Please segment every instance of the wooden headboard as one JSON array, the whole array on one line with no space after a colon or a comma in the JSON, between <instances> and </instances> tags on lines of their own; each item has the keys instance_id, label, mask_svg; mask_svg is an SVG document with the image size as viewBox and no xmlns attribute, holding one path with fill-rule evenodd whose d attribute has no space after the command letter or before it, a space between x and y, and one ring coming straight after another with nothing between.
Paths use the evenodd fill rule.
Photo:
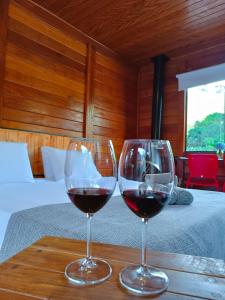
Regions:
<instances>
[{"instance_id":1,"label":"wooden headboard","mask_svg":"<svg viewBox=\"0 0 225 300\"><path fill-rule=\"evenodd\" d=\"M65 136L61 136L45 134L41 133L32 132L17 130L6 129L0 128L0 141L23 142L28 143L28 148L29 156L34 176L43 176L43 170L41 154L40 150L41 146L49 146L56 147L62 149L66 149L71 138Z\"/></svg>"}]
</instances>

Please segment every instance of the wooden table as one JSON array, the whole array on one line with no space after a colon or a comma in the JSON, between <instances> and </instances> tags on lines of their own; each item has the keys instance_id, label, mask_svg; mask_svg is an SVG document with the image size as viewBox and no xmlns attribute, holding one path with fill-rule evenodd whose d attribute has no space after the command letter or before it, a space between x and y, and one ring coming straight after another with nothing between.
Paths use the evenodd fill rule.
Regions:
<instances>
[{"instance_id":1,"label":"wooden table","mask_svg":"<svg viewBox=\"0 0 225 300\"><path fill-rule=\"evenodd\" d=\"M85 252L85 242L61 238L47 237L42 239L4 263L0 265L0 299L9 300L55 299L108 299L140 299L140 297L130 294L124 289L120 285L118 281L118 273L124 267L130 264L139 262L140 251L138 249L94 243L93 242L92 251L94 255L108 260L112 266L113 270L113 275L109 280L99 285L84 287L78 287L69 283L64 276L64 270L67 263L77 258L82 257ZM196 299L225 299L225 261L170 253L151 252L149 258L152 265L160 268L167 273L170 280L168 291L161 295L156 299L166 299L170 300L175 299L187 300Z\"/></svg>"}]
</instances>

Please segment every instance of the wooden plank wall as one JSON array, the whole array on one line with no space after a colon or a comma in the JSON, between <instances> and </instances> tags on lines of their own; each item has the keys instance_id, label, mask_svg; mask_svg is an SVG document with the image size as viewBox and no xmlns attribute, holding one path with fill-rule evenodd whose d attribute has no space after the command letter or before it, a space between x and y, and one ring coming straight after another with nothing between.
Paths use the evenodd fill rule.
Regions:
<instances>
[{"instance_id":1,"label":"wooden plank wall","mask_svg":"<svg viewBox=\"0 0 225 300\"><path fill-rule=\"evenodd\" d=\"M136 105L134 105L134 97L138 98L136 94L137 77L128 66L122 65L110 57L103 54L98 51L96 53L96 64L94 78L94 95L95 103L93 117L93 133L95 138L110 137L113 133L117 157L124 141L123 137L130 138L136 137Z\"/></svg>"},{"instance_id":2,"label":"wooden plank wall","mask_svg":"<svg viewBox=\"0 0 225 300\"><path fill-rule=\"evenodd\" d=\"M3 103L3 92L5 72L5 58L7 39L7 27L8 15L9 1L11 0L6 0L4 1L0 1L0 107L2 107ZM0 121L1 123L2 115L2 111L0 108Z\"/></svg>"},{"instance_id":3,"label":"wooden plank wall","mask_svg":"<svg viewBox=\"0 0 225 300\"><path fill-rule=\"evenodd\" d=\"M67 34L59 30L55 27L51 27L45 20L29 10L18 2L12 1L10 7L9 12L7 45L6 52L6 72L5 77L2 127L32 130L57 134L82 136L83 124L83 117L85 86L85 69L87 48L84 43L73 39Z\"/></svg>"},{"instance_id":4,"label":"wooden plank wall","mask_svg":"<svg viewBox=\"0 0 225 300\"><path fill-rule=\"evenodd\" d=\"M120 152L123 140L130 136L135 137L136 133L135 121L130 127L131 120L136 120L136 80L137 72L135 67L126 65L118 56L74 28L65 22L29 0L12 0L9 6L4 75L3 88L3 97L0 107L1 114L0 127L33 131L66 136L91 136L112 138L117 154ZM127 109L127 102L132 109Z\"/></svg>"},{"instance_id":5,"label":"wooden plank wall","mask_svg":"<svg viewBox=\"0 0 225 300\"><path fill-rule=\"evenodd\" d=\"M151 136L151 124L152 106L153 84L153 78L154 68L153 64L148 63L144 66L140 68L138 78L138 112L137 110L138 116L137 122L138 130L138 137L143 138L150 138Z\"/></svg>"},{"instance_id":6,"label":"wooden plank wall","mask_svg":"<svg viewBox=\"0 0 225 300\"><path fill-rule=\"evenodd\" d=\"M186 53L182 53L177 52L175 57L170 57L169 61L166 65L166 69L165 82L166 80L165 91L164 112L163 123L162 138L170 140L172 145L173 151L175 155L181 155L185 149L185 105L184 92L178 92L178 85L176 75L177 74L201 68L207 67L225 62L225 42L221 40L208 42L207 46L200 48L198 44L195 48L187 49ZM140 69L138 83L138 105L141 107L138 114L138 137L150 138L151 134L151 113L152 97L153 75L153 63L144 64Z\"/></svg>"}]
</instances>

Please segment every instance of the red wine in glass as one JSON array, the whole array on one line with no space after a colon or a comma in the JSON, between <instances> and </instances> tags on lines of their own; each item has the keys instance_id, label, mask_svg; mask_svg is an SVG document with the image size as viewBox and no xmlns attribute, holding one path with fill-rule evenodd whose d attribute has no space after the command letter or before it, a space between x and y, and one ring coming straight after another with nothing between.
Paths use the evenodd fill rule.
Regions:
<instances>
[{"instance_id":1,"label":"red wine in glass","mask_svg":"<svg viewBox=\"0 0 225 300\"><path fill-rule=\"evenodd\" d=\"M95 213L103 207L107 202L110 198L112 194L112 191L107 189L101 188L73 188L68 190L68 195L73 204L85 213L89 213L91 214Z\"/></svg>"},{"instance_id":2,"label":"red wine in glass","mask_svg":"<svg viewBox=\"0 0 225 300\"><path fill-rule=\"evenodd\" d=\"M123 269L119 275L119 279L122 286L134 293L141 295L156 295L161 293L167 289L169 281L167 275L161 271L148 265L146 257L146 240L147 242L146 229L148 219L153 217L161 212L168 202L171 193L173 188L174 178L174 162L172 152L169 141L159 140L147 140L125 140L119 162L119 175L118 177L120 189L124 201L130 210L141 219L143 224L142 229L142 255L141 264L137 266L133 265Z\"/></svg>"},{"instance_id":3,"label":"red wine in glass","mask_svg":"<svg viewBox=\"0 0 225 300\"><path fill-rule=\"evenodd\" d=\"M168 202L168 194L161 192L147 191L144 193L142 193L137 190L134 190L130 189L132 190L127 190L123 191L122 195L124 200L127 205L135 214L141 218L150 218L158 214Z\"/></svg>"},{"instance_id":4,"label":"red wine in glass","mask_svg":"<svg viewBox=\"0 0 225 300\"><path fill-rule=\"evenodd\" d=\"M100 210L107 202L110 198L115 188L117 175L116 161L113 146L111 141L103 140L103 141L85 138L75 138L70 141L67 151L65 165L65 179L67 194L72 203L82 212L86 214L87 218L87 240L86 257L72 262L67 265L65 271L65 276L71 283L84 286L98 284L108 279L112 273L112 269L108 262L100 258L93 257L90 252L91 234L91 220L94 214Z\"/></svg>"}]
</instances>

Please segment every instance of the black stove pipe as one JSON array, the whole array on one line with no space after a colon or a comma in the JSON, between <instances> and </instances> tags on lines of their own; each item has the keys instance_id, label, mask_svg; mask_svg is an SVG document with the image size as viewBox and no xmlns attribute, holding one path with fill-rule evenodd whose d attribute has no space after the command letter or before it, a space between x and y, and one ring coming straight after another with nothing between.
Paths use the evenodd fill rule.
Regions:
<instances>
[{"instance_id":1,"label":"black stove pipe","mask_svg":"<svg viewBox=\"0 0 225 300\"><path fill-rule=\"evenodd\" d=\"M153 58L151 59L154 63L154 70L153 91L152 112L152 117L151 138L153 139L161 139L162 122L163 116L164 93L164 83L165 63L170 59L165 55L160 55Z\"/></svg>"}]
</instances>

